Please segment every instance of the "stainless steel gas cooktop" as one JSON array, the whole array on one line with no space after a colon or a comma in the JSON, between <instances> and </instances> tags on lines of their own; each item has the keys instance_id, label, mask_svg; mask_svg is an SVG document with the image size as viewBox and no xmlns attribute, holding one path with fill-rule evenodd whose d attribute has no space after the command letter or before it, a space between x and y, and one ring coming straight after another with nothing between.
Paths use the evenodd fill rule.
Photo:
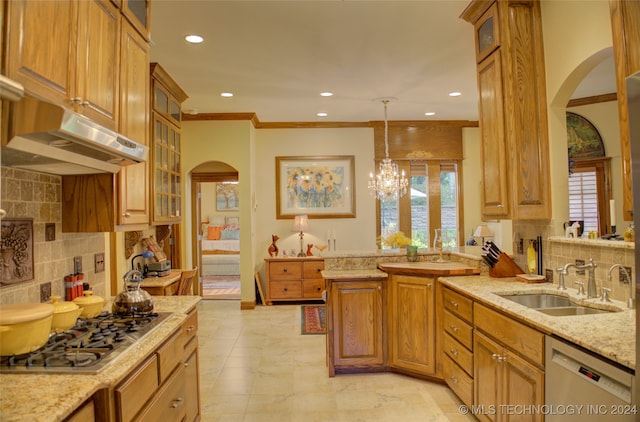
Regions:
<instances>
[{"instance_id":1,"label":"stainless steel gas cooktop","mask_svg":"<svg viewBox=\"0 0 640 422\"><path fill-rule=\"evenodd\" d=\"M96 317L88 319L78 319L75 327L61 333L51 335L46 345L35 351L23 355L5 356L0 356L0 373L58 373L95 374L101 371L116 357L132 345L154 330L163 321L172 313L153 313L141 315L120 315L104 312Z\"/></svg>"}]
</instances>

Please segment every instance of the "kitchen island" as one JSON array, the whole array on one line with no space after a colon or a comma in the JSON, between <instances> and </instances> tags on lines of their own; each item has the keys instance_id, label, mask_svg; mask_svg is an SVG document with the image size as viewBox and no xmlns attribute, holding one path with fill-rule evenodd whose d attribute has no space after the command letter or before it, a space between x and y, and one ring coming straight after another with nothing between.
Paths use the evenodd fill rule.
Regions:
<instances>
[{"instance_id":1,"label":"kitchen island","mask_svg":"<svg viewBox=\"0 0 640 422\"><path fill-rule=\"evenodd\" d=\"M76 410L82 408L89 402L95 407L96 421L109 420L107 415L115 413L110 407L115 403L113 389L129 377L164 345L173 339L181 337L180 328L194 316L195 307L200 300L200 296L176 296L170 297L154 296L154 312L172 312L170 316L137 342L125 350L97 374L46 374L38 373L0 374L0 418L3 422L20 421L44 422L69 420ZM98 400L93 401L92 397L102 397ZM189 352L197 353L197 338L196 349ZM105 309L111 309L109 303ZM197 365L192 367L197 371Z\"/></svg>"}]
</instances>

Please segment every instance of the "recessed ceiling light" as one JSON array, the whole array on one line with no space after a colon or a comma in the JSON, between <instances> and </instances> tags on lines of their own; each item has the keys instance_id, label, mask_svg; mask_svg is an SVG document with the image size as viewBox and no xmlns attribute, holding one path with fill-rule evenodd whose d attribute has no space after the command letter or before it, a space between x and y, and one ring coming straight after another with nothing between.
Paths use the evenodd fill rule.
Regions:
<instances>
[{"instance_id":1,"label":"recessed ceiling light","mask_svg":"<svg viewBox=\"0 0 640 422\"><path fill-rule=\"evenodd\" d=\"M319 94L324 97L328 97L333 96L333 93L331 92L323 92Z\"/></svg>"},{"instance_id":2,"label":"recessed ceiling light","mask_svg":"<svg viewBox=\"0 0 640 422\"><path fill-rule=\"evenodd\" d=\"M224 92L220 94L222 97L233 97L234 94L230 92Z\"/></svg>"},{"instance_id":3,"label":"recessed ceiling light","mask_svg":"<svg viewBox=\"0 0 640 422\"><path fill-rule=\"evenodd\" d=\"M425 116L432 116L436 114L435 112L427 112L426 111Z\"/></svg>"},{"instance_id":4,"label":"recessed ceiling light","mask_svg":"<svg viewBox=\"0 0 640 422\"><path fill-rule=\"evenodd\" d=\"M317 113L317 116L320 117L324 117L328 116L328 113L324 112L321 112Z\"/></svg>"},{"instance_id":5,"label":"recessed ceiling light","mask_svg":"<svg viewBox=\"0 0 640 422\"><path fill-rule=\"evenodd\" d=\"M461 96L461 93L459 92L452 92L448 94L450 95L448 96L454 97Z\"/></svg>"},{"instance_id":6,"label":"recessed ceiling light","mask_svg":"<svg viewBox=\"0 0 640 422\"><path fill-rule=\"evenodd\" d=\"M189 35L185 37L185 40L190 43L194 44L198 44L203 42L203 37L193 34L195 35Z\"/></svg>"}]
</instances>

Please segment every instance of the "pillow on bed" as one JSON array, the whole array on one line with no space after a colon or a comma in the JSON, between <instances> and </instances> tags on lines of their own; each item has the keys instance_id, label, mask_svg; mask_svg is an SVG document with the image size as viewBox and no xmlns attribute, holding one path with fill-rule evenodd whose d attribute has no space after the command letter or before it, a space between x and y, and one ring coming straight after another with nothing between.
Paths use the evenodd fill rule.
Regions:
<instances>
[{"instance_id":1,"label":"pillow on bed","mask_svg":"<svg viewBox=\"0 0 640 422\"><path fill-rule=\"evenodd\" d=\"M228 229L226 229L222 230L221 236L220 240L239 240L239 230L235 230L226 228Z\"/></svg>"},{"instance_id":2,"label":"pillow on bed","mask_svg":"<svg viewBox=\"0 0 640 422\"><path fill-rule=\"evenodd\" d=\"M225 218L224 216L220 216L210 215L208 221L210 225L217 226L224 226L226 223Z\"/></svg>"},{"instance_id":3,"label":"pillow on bed","mask_svg":"<svg viewBox=\"0 0 640 422\"><path fill-rule=\"evenodd\" d=\"M221 226L210 226L212 225L208 226L207 239L210 240L220 240L221 238L221 232L223 231L223 227Z\"/></svg>"}]
</instances>

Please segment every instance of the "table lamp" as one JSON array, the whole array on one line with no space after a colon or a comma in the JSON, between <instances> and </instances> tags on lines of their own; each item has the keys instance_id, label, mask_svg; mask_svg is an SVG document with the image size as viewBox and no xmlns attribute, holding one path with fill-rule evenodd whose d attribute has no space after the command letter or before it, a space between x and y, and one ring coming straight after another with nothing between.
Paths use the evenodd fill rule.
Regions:
<instances>
[{"instance_id":1,"label":"table lamp","mask_svg":"<svg viewBox=\"0 0 640 422\"><path fill-rule=\"evenodd\" d=\"M485 240L485 238L492 237L493 237L493 234L487 225L478 225L474 233L474 237L479 238L481 238L481 246L484 246Z\"/></svg>"},{"instance_id":2,"label":"table lamp","mask_svg":"<svg viewBox=\"0 0 640 422\"><path fill-rule=\"evenodd\" d=\"M306 255L303 250L303 243L304 231L308 230L308 215L296 215L293 224L292 231L299 232L300 244L300 251L297 256L300 257L305 257Z\"/></svg>"}]
</instances>

